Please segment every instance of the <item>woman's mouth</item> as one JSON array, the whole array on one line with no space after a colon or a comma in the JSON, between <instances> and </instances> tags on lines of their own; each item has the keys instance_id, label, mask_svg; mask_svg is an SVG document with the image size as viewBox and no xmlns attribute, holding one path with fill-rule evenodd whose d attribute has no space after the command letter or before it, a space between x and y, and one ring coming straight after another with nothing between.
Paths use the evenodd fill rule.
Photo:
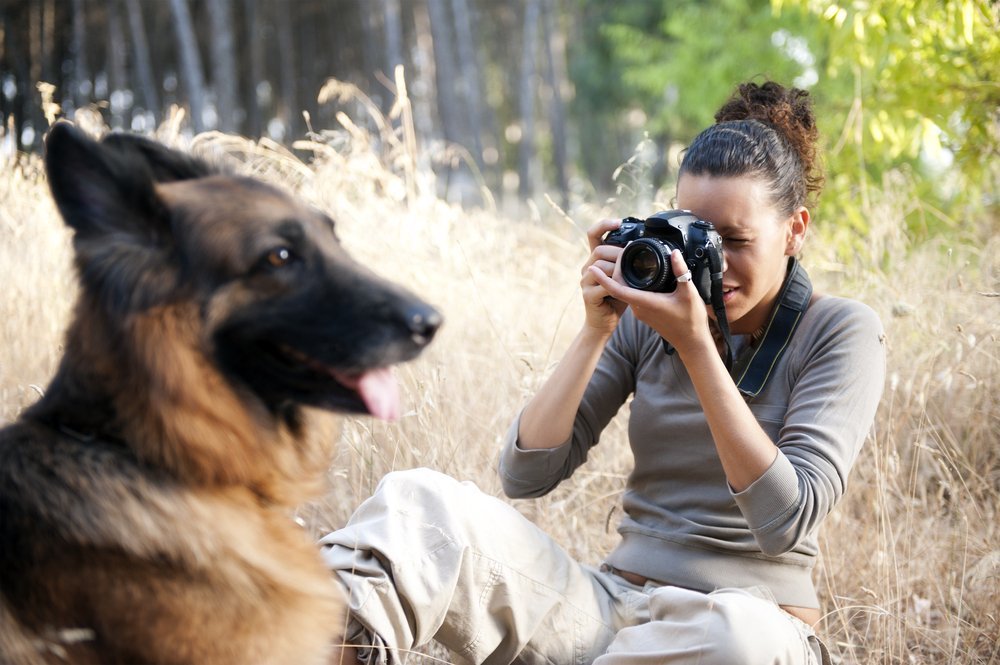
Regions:
<instances>
[{"instance_id":1,"label":"woman's mouth","mask_svg":"<svg viewBox=\"0 0 1000 665\"><path fill-rule=\"evenodd\" d=\"M723 286L723 303L729 303L739 290L738 287Z\"/></svg>"}]
</instances>

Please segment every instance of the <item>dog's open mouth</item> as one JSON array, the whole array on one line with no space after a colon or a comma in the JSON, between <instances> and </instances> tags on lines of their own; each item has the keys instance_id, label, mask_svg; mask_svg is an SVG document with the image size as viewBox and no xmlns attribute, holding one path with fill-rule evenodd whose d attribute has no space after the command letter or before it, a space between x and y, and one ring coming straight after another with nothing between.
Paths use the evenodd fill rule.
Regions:
<instances>
[{"instance_id":1,"label":"dog's open mouth","mask_svg":"<svg viewBox=\"0 0 1000 665\"><path fill-rule=\"evenodd\" d=\"M268 349L266 356L284 367L283 378L300 393L299 398L304 402L335 410L365 412L383 420L397 420L401 411L399 389L392 367L378 367L359 370L345 370L332 367L313 357L286 344L278 344Z\"/></svg>"}]
</instances>

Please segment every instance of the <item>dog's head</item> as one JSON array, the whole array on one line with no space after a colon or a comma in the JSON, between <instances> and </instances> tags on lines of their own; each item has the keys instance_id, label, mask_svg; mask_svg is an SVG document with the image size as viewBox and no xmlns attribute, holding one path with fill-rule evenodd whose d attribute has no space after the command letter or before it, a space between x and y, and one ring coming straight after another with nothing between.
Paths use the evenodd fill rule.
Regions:
<instances>
[{"instance_id":1,"label":"dog's head","mask_svg":"<svg viewBox=\"0 0 1000 665\"><path fill-rule=\"evenodd\" d=\"M338 242L332 219L272 186L252 179L223 174L203 162L136 135L114 134L97 143L66 122L54 125L47 138L46 167L52 193L65 222L74 230L74 247L85 300L99 310L106 333L128 343L128 327L149 313L172 309L174 324L187 331L170 333L197 337L189 342L241 393L250 392L273 412L299 404L390 418L398 414L398 397L389 366L415 357L431 340L442 319L434 309L405 290L382 279L351 259ZM184 321L176 322L178 310L184 310Z\"/></svg>"}]
</instances>

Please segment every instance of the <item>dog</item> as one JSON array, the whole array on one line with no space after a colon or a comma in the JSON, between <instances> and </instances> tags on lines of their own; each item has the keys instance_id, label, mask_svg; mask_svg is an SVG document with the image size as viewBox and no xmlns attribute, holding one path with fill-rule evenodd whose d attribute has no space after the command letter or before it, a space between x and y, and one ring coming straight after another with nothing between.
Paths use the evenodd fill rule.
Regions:
<instances>
[{"instance_id":1,"label":"dog","mask_svg":"<svg viewBox=\"0 0 1000 665\"><path fill-rule=\"evenodd\" d=\"M225 173L221 168L139 136L117 133L96 142L66 121L55 124L46 139L45 167L51 192L62 217L71 229L80 290L59 368L43 397L0 433L0 657L3 663L336 663L345 625L345 595L322 564L317 547L291 517L292 508L320 493L336 436L337 412L398 416L399 397L390 366L417 357L443 321L435 308L348 258L328 217L268 183Z\"/></svg>"}]
</instances>

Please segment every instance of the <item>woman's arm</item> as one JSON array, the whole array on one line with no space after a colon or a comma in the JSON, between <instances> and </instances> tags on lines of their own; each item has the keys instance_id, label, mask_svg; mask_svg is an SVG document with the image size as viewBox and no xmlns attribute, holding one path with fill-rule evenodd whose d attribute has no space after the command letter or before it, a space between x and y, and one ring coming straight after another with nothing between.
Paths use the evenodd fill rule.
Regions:
<instances>
[{"instance_id":1,"label":"woman's arm","mask_svg":"<svg viewBox=\"0 0 1000 665\"><path fill-rule=\"evenodd\" d=\"M578 334L553 372L525 407L521 415L518 433L518 446L523 449L543 449L552 448L565 444L571 437L576 414L587 386L592 376L610 335L585 325Z\"/></svg>"},{"instance_id":2,"label":"woman's arm","mask_svg":"<svg viewBox=\"0 0 1000 665\"><path fill-rule=\"evenodd\" d=\"M602 244L603 235L620 226L620 220L604 220L592 226L587 233L591 254L582 270L581 286L586 315L584 325L553 372L533 398L529 401L521 415L518 434L518 445L523 449L546 449L563 445L570 438L577 410L604 348L618 324L625 305L611 301L606 290L596 280L590 270L606 275L612 275L621 248Z\"/></svg>"},{"instance_id":3,"label":"woman's arm","mask_svg":"<svg viewBox=\"0 0 1000 665\"><path fill-rule=\"evenodd\" d=\"M706 308L692 283L678 283L678 288L671 294L657 293L632 289L600 271L590 268L592 276L612 297L628 304L637 318L651 327L672 344L682 359L693 382L715 442L719 457L730 485L737 492L747 488L771 466L777 454L777 448L760 426L740 394L721 359L708 325ZM676 249L671 256L675 274L681 274L688 269L681 254Z\"/></svg>"},{"instance_id":4,"label":"woman's arm","mask_svg":"<svg viewBox=\"0 0 1000 665\"><path fill-rule=\"evenodd\" d=\"M709 336L708 343L701 339L676 349L690 376L710 429L728 482L733 491L742 492L758 479L770 468L778 454L778 448L760 426L725 367L713 339Z\"/></svg>"}]
</instances>

